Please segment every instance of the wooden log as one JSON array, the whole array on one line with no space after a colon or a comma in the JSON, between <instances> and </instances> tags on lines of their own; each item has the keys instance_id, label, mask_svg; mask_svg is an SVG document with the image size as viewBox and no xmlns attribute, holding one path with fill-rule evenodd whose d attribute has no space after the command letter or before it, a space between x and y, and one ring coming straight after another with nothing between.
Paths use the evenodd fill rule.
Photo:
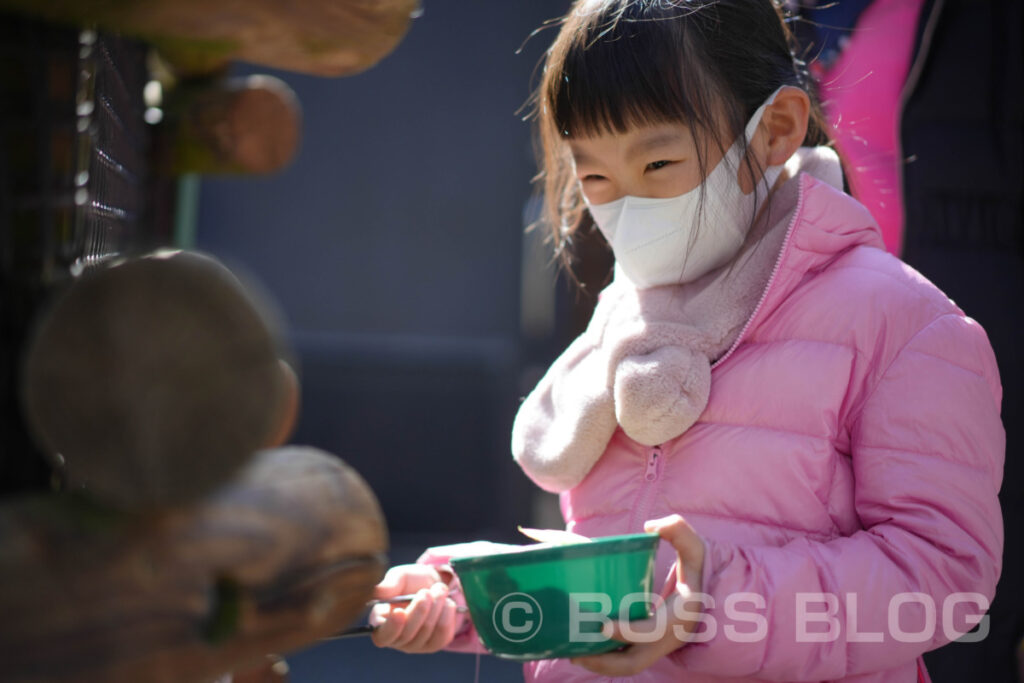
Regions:
<instances>
[{"instance_id":1,"label":"wooden log","mask_svg":"<svg viewBox=\"0 0 1024 683\"><path fill-rule=\"evenodd\" d=\"M260 663L268 652L287 653L344 628L362 612L386 566L387 533L379 505L364 481L336 457L310 448L291 447L261 452L241 474L201 504L160 515L138 516L118 515L64 495L9 502L0 509L0 652L4 681L175 683L209 681L226 672Z\"/></svg>"},{"instance_id":2,"label":"wooden log","mask_svg":"<svg viewBox=\"0 0 1024 683\"><path fill-rule=\"evenodd\" d=\"M410 18L419 6L419 0L294 0L284 3L277 0L96 0L87 3L80 0L0 0L0 7L52 20L80 24L95 24L105 29L145 39L155 45L182 73L209 73L236 59L278 68L323 76L351 75L367 69L391 52L407 31Z\"/></svg>"},{"instance_id":3,"label":"wooden log","mask_svg":"<svg viewBox=\"0 0 1024 683\"><path fill-rule=\"evenodd\" d=\"M291 161L299 146L301 119L300 106L294 92L280 79L262 74L239 78L203 80L199 82L181 82L168 93L160 133L169 151L164 157L171 173L237 173L260 174L278 171Z\"/></svg>"},{"instance_id":4,"label":"wooden log","mask_svg":"<svg viewBox=\"0 0 1024 683\"><path fill-rule=\"evenodd\" d=\"M32 431L71 489L84 491L107 504L134 509L197 501L233 474L257 450L287 437L286 423L294 419L297 390L293 376L281 366L283 352L266 305L254 299L231 272L212 258L189 252L162 252L86 272L69 286L44 313L29 343L22 380L26 418Z\"/></svg>"}]
</instances>

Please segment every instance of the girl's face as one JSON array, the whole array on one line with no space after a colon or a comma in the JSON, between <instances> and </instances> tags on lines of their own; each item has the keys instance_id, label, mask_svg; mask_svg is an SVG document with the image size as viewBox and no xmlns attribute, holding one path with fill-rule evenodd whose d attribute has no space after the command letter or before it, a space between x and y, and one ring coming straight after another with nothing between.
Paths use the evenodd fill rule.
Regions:
<instances>
[{"instance_id":1,"label":"girl's face","mask_svg":"<svg viewBox=\"0 0 1024 683\"><path fill-rule=\"evenodd\" d=\"M607 133L593 137L571 139L569 143L575 170L583 194L591 204L602 204L616 200L626 195L654 198L668 198L677 196L696 188L702 180L694 140L688 127L679 123L664 123L631 128L625 133ZM705 167L710 171L725 154L717 145L704 144Z\"/></svg>"}]
</instances>

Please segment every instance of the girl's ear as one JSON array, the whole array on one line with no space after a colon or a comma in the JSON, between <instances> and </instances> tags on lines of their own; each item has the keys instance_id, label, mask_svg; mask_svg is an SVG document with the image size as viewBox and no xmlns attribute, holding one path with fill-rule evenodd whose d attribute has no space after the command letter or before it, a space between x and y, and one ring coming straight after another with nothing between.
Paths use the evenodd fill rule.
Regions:
<instances>
[{"instance_id":1,"label":"girl's ear","mask_svg":"<svg viewBox=\"0 0 1024 683\"><path fill-rule=\"evenodd\" d=\"M806 136L810 111L810 101L808 96L802 89L795 87L783 87L776 96L772 104L767 107L762 120L768 131L768 146L767 165L773 166L782 164L790 158L803 143Z\"/></svg>"}]
</instances>

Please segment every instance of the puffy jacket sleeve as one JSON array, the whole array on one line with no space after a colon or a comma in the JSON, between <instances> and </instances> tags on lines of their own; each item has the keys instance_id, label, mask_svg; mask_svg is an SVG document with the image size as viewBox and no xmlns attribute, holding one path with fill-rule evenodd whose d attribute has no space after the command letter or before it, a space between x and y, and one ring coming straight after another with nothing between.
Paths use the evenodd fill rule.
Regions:
<instances>
[{"instance_id":1,"label":"puffy jacket sleeve","mask_svg":"<svg viewBox=\"0 0 1024 683\"><path fill-rule=\"evenodd\" d=\"M706 642L692 642L671 655L692 671L784 681L824 681L903 665L969 630L991 601L1000 571L1003 536L998 494L1005 448L1005 435L999 415L1001 393L995 361L983 329L967 317L952 313L940 316L910 338L864 390L847 421L855 483L855 503L863 530L824 543L801 538L781 547L742 546L707 539L704 589L709 598ZM753 634L740 643L735 633ZM730 619L729 612L741 612L743 617Z\"/></svg>"}]
</instances>

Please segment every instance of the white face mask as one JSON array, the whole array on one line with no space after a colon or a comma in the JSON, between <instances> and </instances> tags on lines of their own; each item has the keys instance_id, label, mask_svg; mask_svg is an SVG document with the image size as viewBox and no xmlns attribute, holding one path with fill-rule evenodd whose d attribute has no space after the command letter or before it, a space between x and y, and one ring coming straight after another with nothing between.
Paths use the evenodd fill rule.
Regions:
<instances>
[{"instance_id":1,"label":"white face mask","mask_svg":"<svg viewBox=\"0 0 1024 683\"><path fill-rule=\"evenodd\" d=\"M613 250L618 270L639 289L691 281L729 262L740 249L757 210L782 171L782 166L767 167L764 174L764 187L745 195L740 188L737 175L742 159L742 147L738 138L703 182L705 193L702 213L700 203L701 186L673 198L649 198L626 196L612 202L587 206L594 220ZM755 112L743 132L748 146L766 107L774 101L778 89Z\"/></svg>"}]
</instances>

